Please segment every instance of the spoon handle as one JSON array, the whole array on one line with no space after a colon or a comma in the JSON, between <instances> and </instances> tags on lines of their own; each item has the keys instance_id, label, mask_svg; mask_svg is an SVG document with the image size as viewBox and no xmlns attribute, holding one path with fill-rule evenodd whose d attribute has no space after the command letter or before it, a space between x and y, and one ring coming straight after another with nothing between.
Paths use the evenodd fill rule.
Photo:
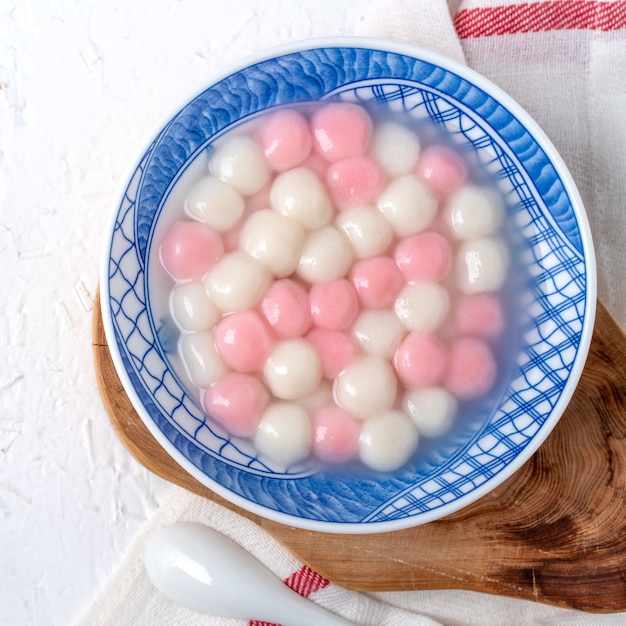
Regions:
<instances>
[{"instance_id":1,"label":"spoon handle","mask_svg":"<svg viewBox=\"0 0 626 626\"><path fill-rule=\"evenodd\" d=\"M181 522L159 529L151 539L145 552L145 563L148 576L157 589L173 602L199 612L233 618L251 619L290 626L352 626L350 622L299 595L288 587L260 562L236 543L213 529L199 524Z\"/></svg>"}]
</instances>

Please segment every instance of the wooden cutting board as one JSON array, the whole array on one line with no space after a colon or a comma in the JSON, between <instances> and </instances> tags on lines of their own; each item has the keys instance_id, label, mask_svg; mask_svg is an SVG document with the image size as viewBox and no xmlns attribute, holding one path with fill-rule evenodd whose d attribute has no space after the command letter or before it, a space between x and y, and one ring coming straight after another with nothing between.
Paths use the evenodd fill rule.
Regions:
<instances>
[{"instance_id":1,"label":"wooden cutting board","mask_svg":"<svg viewBox=\"0 0 626 626\"><path fill-rule=\"evenodd\" d=\"M503 595L595 612L626 611L626 336L600 301L590 353L580 382L568 409L539 451L513 476L482 499L449 517L407 530L369 535L337 535L301 530L264 519L232 505L202 485L173 461L147 430L125 394L111 360L103 328L98 299L94 315L94 354L99 389L115 430L129 451L146 467L163 478L232 509L260 525L316 571L337 584L357 590L463 589Z\"/></svg>"}]
</instances>

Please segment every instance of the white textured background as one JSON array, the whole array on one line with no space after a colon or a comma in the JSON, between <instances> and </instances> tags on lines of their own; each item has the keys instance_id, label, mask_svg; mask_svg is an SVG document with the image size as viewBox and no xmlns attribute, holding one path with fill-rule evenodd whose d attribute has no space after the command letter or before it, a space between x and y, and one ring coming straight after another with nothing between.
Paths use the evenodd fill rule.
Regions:
<instances>
[{"instance_id":1,"label":"white textured background","mask_svg":"<svg viewBox=\"0 0 626 626\"><path fill-rule=\"evenodd\" d=\"M97 390L92 364L91 323L97 283L102 234L110 206L132 162L152 133L180 102L204 86L212 73L250 53L291 40L315 36L353 33L368 3L354 0L316 0L312 2L233 0L229 2L154 0L127 2L120 0L0 0L0 507L0 625L69 624L117 565L130 541L162 499L168 486L147 472L128 455L112 431Z\"/></svg>"}]
</instances>

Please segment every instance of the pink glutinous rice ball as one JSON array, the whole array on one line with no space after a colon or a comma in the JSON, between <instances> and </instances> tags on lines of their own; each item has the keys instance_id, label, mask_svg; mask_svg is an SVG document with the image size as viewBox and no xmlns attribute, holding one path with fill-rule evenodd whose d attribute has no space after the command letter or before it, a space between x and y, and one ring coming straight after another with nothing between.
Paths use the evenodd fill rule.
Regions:
<instances>
[{"instance_id":1,"label":"pink glutinous rice ball","mask_svg":"<svg viewBox=\"0 0 626 626\"><path fill-rule=\"evenodd\" d=\"M344 463L355 459L358 455L358 448L360 429L360 424L349 412L335 405L327 405L313 415L313 451L316 456L323 461L331 463Z\"/></svg>"},{"instance_id":2,"label":"pink glutinous rice ball","mask_svg":"<svg viewBox=\"0 0 626 626\"><path fill-rule=\"evenodd\" d=\"M310 154L312 147L312 138L307 119L300 113L291 109L279 110L270 116L259 129L259 141L266 160L271 169L277 172L281 172L300 165Z\"/></svg>"},{"instance_id":3,"label":"pink glutinous rice ball","mask_svg":"<svg viewBox=\"0 0 626 626\"><path fill-rule=\"evenodd\" d=\"M326 183L332 198L338 207L342 208L360 205L365 205L375 202L386 182L384 171L376 161L365 155L360 155L355 157L339 160L330 165L326 174Z\"/></svg>"},{"instance_id":4,"label":"pink glutinous rice ball","mask_svg":"<svg viewBox=\"0 0 626 626\"><path fill-rule=\"evenodd\" d=\"M354 361L360 354L359 348L354 338L350 335L341 331L337 331L314 328L309 331L305 337L308 342L315 348L319 356L324 377L330 380L334 379Z\"/></svg>"},{"instance_id":5,"label":"pink glutinous rice ball","mask_svg":"<svg viewBox=\"0 0 626 626\"><path fill-rule=\"evenodd\" d=\"M238 372L251 373L261 369L274 344L274 339L266 321L260 314L252 310L246 310L225 316L216 326L214 333L216 348L226 365Z\"/></svg>"},{"instance_id":6,"label":"pink glutinous rice ball","mask_svg":"<svg viewBox=\"0 0 626 626\"><path fill-rule=\"evenodd\" d=\"M173 224L166 233L161 243L159 251L161 261L163 266L172 277L178 280L199 280L205 275L223 254L224 246L220 235L210 227L199 222L181 221Z\"/></svg>"},{"instance_id":7,"label":"pink glutinous rice ball","mask_svg":"<svg viewBox=\"0 0 626 626\"><path fill-rule=\"evenodd\" d=\"M496 378L497 366L495 358L488 344L480 339L468 337L462 337L451 344L449 351L448 365L445 377L445 383L448 389L458 398L462 400L470 400L484 395L492 388Z\"/></svg>"},{"instance_id":8,"label":"pink glutinous rice ball","mask_svg":"<svg viewBox=\"0 0 626 626\"><path fill-rule=\"evenodd\" d=\"M311 316L314 326L329 330L347 330L353 323L358 313L359 305L356 291L352 283L345 279L336 280L311 286L309 294L311 310Z\"/></svg>"},{"instance_id":9,"label":"pink glutinous rice ball","mask_svg":"<svg viewBox=\"0 0 626 626\"><path fill-rule=\"evenodd\" d=\"M427 333L410 332L401 343L394 356L394 363L397 374L405 386L409 389L434 385L441 381L446 371L448 355L445 347L435 335Z\"/></svg>"},{"instance_id":10,"label":"pink glutinous rice ball","mask_svg":"<svg viewBox=\"0 0 626 626\"><path fill-rule=\"evenodd\" d=\"M301 337L307 332L311 325L311 311L309 295L305 288L299 283L289 278L274 281L265 293L261 305L262 312L276 335L280 338L288 338Z\"/></svg>"},{"instance_id":11,"label":"pink glutinous rice ball","mask_svg":"<svg viewBox=\"0 0 626 626\"><path fill-rule=\"evenodd\" d=\"M403 276L393 260L386 256L378 256L362 260L355 263L350 274L351 279L356 289L362 305L367 308L379 309L391 306L404 283Z\"/></svg>"},{"instance_id":12,"label":"pink glutinous rice ball","mask_svg":"<svg viewBox=\"0 0 626 626\"><path fill-rule=\"evenodd\" d=\"M269 395L264 385L254 375L235 372L228 372L204 391L203 404L207 413L215 419L234 435L247 437L253 435L260 420L261 416L269 401Z\"/></svg>"},{"instance_id":13,"label":"pink glutinous rice ball","mask_svg":"<svg viewBox=\"0 0 626 626\"><path fill-rule=\"evenodd\" d=\"M416 165L415 172L418 177L429 186L432 191L439 195L444 195L456 191L463 185L467 178L467 170L464 164L457 154L452 150L443 146L434 145L423 150Z\"/></svg>"},{"instance_id":14,"label":"pink glutinous rice ball","mask_svg":"<svg viewBox=\"0 0 626 626\"><path fill-rule=\"evenodd\" d=\"M505 317L500 298L494 294L486 293L461 296L456 304L454 315L455 328L458 332L465 335L473 335L492 339L496 338L503 332L505 325Z\"/></svg>"},{"instance_id":15,"label":"pink glutinous rice ball","mask_svg":"<svg viewBox=\"0 0 626 626\"><path fill-rule=\"evenodd\" d=\"M430 231L410 236L401 240L396 247L394 254L396 263L407 281L442 281L447 275L450 269L452 256L450 246L445 238L438 233Z\"/></svg>"},{"instance_id":16,"label":"pink glutinous rice ball","mask_svg":"<svg viewBox=\"0 0 626 626\"><path fill-rule=\"evenodd\" d=\"M368 146L372 130L372 122L366 111L361 107L355 104L343 102L335 102L318 109L313 115L311 121L311 127L313 138L313 146L316 152L329 161L335 161L364 154Z\"/></svg>"}]
</instances>

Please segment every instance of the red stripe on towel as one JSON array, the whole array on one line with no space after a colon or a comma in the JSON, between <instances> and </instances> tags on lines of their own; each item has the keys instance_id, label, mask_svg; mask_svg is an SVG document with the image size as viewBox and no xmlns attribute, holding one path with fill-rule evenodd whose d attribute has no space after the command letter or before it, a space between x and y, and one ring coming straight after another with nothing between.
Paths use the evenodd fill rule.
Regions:
<instances>
[{"instance_id":1,"label":"red stripe on towel","mask_svg":"<svg viewBox=\"0 0 626 626\"><path fill-rule=\"evenodd\" d=\"M331 582L304 564L301 569L293 573L288 577L284 581L287 586L306 598L311 594L329 585ZM255 621L250 621L248 626L279 626L265 622Z\"/></svg>"},{"instance_id":2,"label":"red stripe on towel","mask_svg":"<svg viewBox=\"0 0 626 626\"><path fill-rule=\"evenodd\" d=\"M305 564L299 571L295 572L284 581L288 586L295 591L306 598L312 593L313 593L329 585L329 581L307 566Z\"/></svg>"},{"instance_id":3,"label":"red stripe on towel","mask_svg":"<svg viewBox=\"0 0 626 626\"><path fill-rule=\"evenodd\" d=\"M516 5L463 9L455 16L454 25L458 35L461 39L511 34L554 31L559 30L585 30L612 31L626 28L626 2L620 1L559 0L555 1L527 3Z\"/></svg>"}]
</instances>

